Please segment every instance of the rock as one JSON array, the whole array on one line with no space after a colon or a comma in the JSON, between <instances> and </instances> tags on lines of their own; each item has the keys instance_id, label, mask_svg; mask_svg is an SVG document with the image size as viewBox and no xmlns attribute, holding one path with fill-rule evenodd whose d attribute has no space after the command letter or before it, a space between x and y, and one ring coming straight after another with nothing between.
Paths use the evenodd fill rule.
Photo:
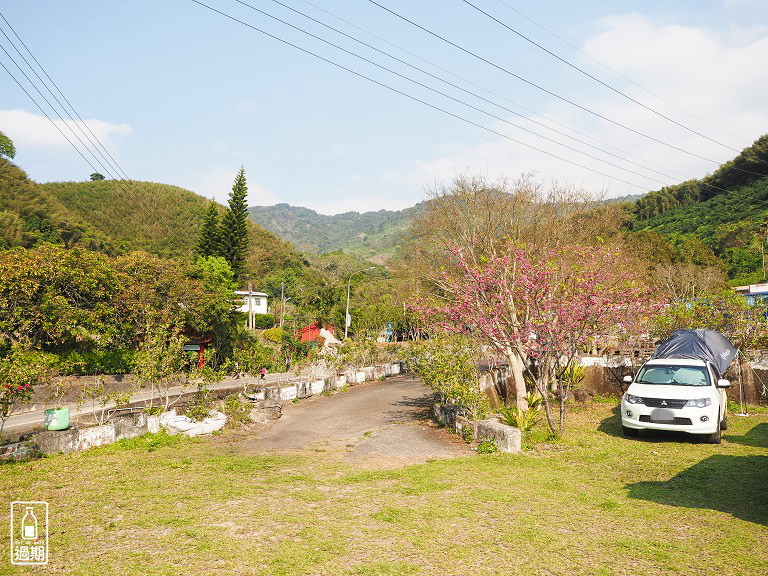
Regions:
<instances>
[{"instance_id":1,"label":"rock","mask_svg":"<svg viewBox=\"0 0 768 576\"><path fill-rule=\"evenodd\" d=\"M149 431L148 426L148 418L146 412L133 412L135 413L123 414L118 416L114 416L112 420L115 429L114 434L115 440L140 436Z\"/></svg>"},{"instance_id":2,"label":"rock","mask_svg":"<svg viewBox=\"0 0 768 576\"><path fill-rule=\"evenodd\" d=\"M496 444L500 451L513 453L521 452L522 435L520 430L494 420L482 420L477 422L476 427L476 438L478 441L489 440L493 440Z\"/></svg>"},{"instance_id":3,"label":"rock","mask_svg":"<svg viewBox=\"0 0 768 576\"><path fill-rule=\"evenodd\" d=\"M254 407L251 411L249 415L252 421L257 423L266 424L271 420L275 420L280 418L282 414L282 403L276 400L270 399L265 400L254 403Z\"/></svg>"},{"instance_id":4,"label":"rock","mask_svg":"<svg viewBox=\"0 0 768 576\"><path fill-rule=\"evenodd\" d=\"M79 446L79 430L76 426L63 431L45 431L32 434L32 440L39 448L42 453L47 454L68 453L77 451Z\"/></svg>"},{"instance_id":5,"label":"rock","mask_svg":"<svg viewBox=\"0 0 768 576\"><path fill-rule=\"evenodd\" d=\"M78 450L83 450L115 442L115 428L112 422L99 426L95 426L88 428L80 429L78 440Z\"/></svg>"},{"instance_id":6,"label":"rock","mask_svg":"<svg viewBox=\"0 0 768 576\"><path fill-rule=\"evenodd\" d=\"M39 457L40 451L36 444L30 440L26 440L0 445L0 460L22 460Z\"/></svg>"}]
</instances>

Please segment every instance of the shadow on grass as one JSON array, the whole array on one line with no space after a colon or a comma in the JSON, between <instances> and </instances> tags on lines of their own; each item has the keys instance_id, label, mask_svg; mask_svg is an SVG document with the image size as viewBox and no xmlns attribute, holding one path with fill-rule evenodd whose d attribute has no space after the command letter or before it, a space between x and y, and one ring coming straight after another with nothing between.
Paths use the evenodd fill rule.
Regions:
<instances>
[{"instance_id":1,"label":"shadow on grass","mask_svg":"<svg viewBox=\"0 0 768 576\"><path fill-rule=\"evenodd\" d=\"M612 416L609 417L602 420L598 426L598 430L606 434L613 436L622 437L620 411L620 405L616 405L612 410Z\"/></svg>"},{"instance_id":2,"label":"shadow on grass","mask_svg":"<svg viewBox=\"0 0 768 576\"><path fill-rule=\"evenodd\" d=\"M761 423L755 426L754 426L742 436L736 436L729 434L724 438L729 442L737 443L749 446L763 448L768 448L768 423ZM733 416L729 417L729 421L738 417ZM768 468L766 471L766 475L768 475Z\"/></svg>"},{"instance_id":3,"label":"shadow on grass","mask_svg":"<svg viewBox=\"0 0 768 576\"><path fill-rule=\"evenodd\" d=\"M757 524L768 526L768 456L742 456L714 455L689 468L667 481L661 482L640 482L627 485L628 497L667 505L691 508L718 510Z\"/></svg>"}]
</instances>

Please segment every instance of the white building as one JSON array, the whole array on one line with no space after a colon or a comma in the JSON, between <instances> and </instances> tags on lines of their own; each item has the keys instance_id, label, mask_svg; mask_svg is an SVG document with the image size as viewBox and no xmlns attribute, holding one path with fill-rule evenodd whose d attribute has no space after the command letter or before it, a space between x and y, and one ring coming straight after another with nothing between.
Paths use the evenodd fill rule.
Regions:
<instances>
[{"instance_id":1,"label":"white building","mask_svg":"<svg viewBox=\"0 0 768 576\"><path fill-rule=\"evenodd\" d=\"M236 291L237 300L236 301L238 306L237 310L248 315L246 323L246 327L254 329L254 314L268 314L268 305L267 301L268 297L266 293L250 291Z\"/></svg>"},{"instance_id":2,"label":"white building","mask_svg":"<svg viewBox=\"0 0 768 576\"><path fill-rule=\"evenodd\" d=\"M746 286L739 286L734 289L737 293L746 297L749 304L753 305L761 300L768 300L768 283L761 283L763 284L758 284Z\"/></svg>"}]
</instances>

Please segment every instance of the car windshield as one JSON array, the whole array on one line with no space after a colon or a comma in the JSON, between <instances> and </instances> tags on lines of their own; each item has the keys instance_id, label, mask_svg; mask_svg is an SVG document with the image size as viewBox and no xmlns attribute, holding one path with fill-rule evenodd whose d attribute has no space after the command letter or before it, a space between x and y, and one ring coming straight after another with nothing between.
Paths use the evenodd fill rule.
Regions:
<instances>
[{"instance_id":1,"label":"car windshield","mask_svg":"<svg viewBox=\"0 0 768 576\"><path fill-rule=\"evenodd\" d=\"M667 365L652 365L650 366L644 366L639 373L636 382L644 384L672 385L689 386L708 386L710 382L708 371L705 367L693 366Z\"/></svg>"}]
</instances>

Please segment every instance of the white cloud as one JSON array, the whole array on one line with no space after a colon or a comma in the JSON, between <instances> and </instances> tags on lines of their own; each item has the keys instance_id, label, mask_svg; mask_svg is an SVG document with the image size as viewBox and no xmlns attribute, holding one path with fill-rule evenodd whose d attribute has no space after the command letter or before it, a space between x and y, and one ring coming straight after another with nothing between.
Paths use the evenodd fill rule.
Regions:
<instances>
[{"instance_id":1,"label":"white cloud","mask_svg":"<svg viewBox=\"0 0 768 576\"><path fill-rule=\"evenodd\" d=\"M584 51L651 91L701 119L728 132L724 133L701 121L686 114L598 67L586 59L581 64L634 98L694 129L740 150L764 133L768 124L768 85L756 71L755 63L768 61L768 32L757 34L753 28L746 37L729 28L722 31L679 25L659 24L641 14L606 17L598 23L602 31L583 45ZM539 139L501 122L488 126L509 136L640 186L632 189L626 184L569 164L506 140L478 131L479 144L452 143L444 145L433 159L414 163L412 170L401 172L393 179L420 185L451 180L457 173L478 172L493 178L503 175L514 177L525 171L537 170L541 177L602 190L608 187L608 196L659 188L661 184L601 163ZM700 177L716 169L717 164L676 151L557 102L549 107L545 115L664 168L669 175L665 177L628 164L621 165L669 184L686 178ZM596 87L593 97L583 97L579 100L603 115L688 151L721 162L731 159L737 152L707 141L608 91ZM603 156L579 143L546 133L579 149ZM542 132L541 128L529 125L531 129ZM616 159L604 156L612 162L622 163Z\"/></svg>"},{"instance_id":2,"label":"white cloud","mask_svg":"<svg viewBox=\"0 0 768 576\"><path fill-rule=\"evenodd\" d=\"M59 149L71 147L57 127L74 143L79 145L80 143L67 126L71 125L76 133L82 140L90 145L83 133L68 120L54 119L55 126L45 116L36 114L20 109L0 110L0 129L12 139L17 149ZM96 119L85 119L85 125L109 151L114 145L114 139L132 134L133 128L128 124L115 124L107 121ZM89 132L85 130L89 137L93 138Z\"/></svg>"},{"instance_id":3,"label":"white cloud","mask_svg":"<svg viewBox=\"0 0 768 576\"><path fill-rule=\"evenodd\" d=\"M332 157L342 157L347 155L348 151L347 147L341 144L336 144L330 148L329 153Z\"/></svg>"}]
</instances>

